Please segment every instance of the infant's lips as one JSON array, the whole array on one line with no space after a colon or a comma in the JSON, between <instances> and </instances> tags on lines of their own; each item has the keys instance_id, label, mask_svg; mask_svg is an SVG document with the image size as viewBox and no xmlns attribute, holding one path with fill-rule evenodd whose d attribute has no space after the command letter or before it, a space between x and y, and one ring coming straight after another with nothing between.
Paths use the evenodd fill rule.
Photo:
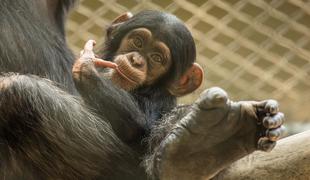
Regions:
<instances>
[{"instance_id":1,"label":"infant's lips","mask_svg":"<svg viewBox=\"0 0 310 180\"><path fill-rule=\"evenodd\" d=\"M135 84L136 84L138 83L129 77L124 73L123 72L117 65L116 70L122 77L123 77L129 81Z\"/></svg>"},{"instance_id":2,"label":"infant's lips","mask_svg":"<svg viewBox=\"0 0 310 180\"><path fill-rule=\"evenodd\" d=\"M115 69L120 75L129 81L136 84L137 82L132 79L129 77L124 73L122 71L118 66L117 64L113 62L100 59L95 59L94 62L96 67L109 68Z\"/></svg>"}]
</instances>

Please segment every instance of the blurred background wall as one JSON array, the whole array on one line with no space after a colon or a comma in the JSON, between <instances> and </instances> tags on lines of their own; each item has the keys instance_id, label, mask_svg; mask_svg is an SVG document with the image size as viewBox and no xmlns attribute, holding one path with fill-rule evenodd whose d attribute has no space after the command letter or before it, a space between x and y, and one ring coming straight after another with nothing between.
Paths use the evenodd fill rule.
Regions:
<instances>
[{"instance_id":1,"label":"blurred background wall","mask_svg":"<svg viewBox=\"0 0 310 180\"><path fill-rule=\"evenodd\" d=\"M273 98L279 101L281 109L286 115L287 122L290 133L296 133L310 128L310 0L81 0L70 16L67 26L67 32L68 42L76 55L88 39L95 39L99 45L104 39L104 28L117 16L128 11L135 13L147 9L154 9L173 13L185 22L195 38L198 55L197 60L205 70L205 79L201 88L194 93L181 99L180 103L189 103L194 101L204 89L214 86L218 86L224 88L233 100L259 100L269 98Z\"/></svg>"}]
</instances>

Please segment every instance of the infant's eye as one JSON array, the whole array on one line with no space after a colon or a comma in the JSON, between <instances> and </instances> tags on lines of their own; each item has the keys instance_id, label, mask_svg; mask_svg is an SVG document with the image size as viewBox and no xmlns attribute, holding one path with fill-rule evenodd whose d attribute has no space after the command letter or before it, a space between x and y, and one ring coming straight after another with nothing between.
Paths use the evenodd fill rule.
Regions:
<instances>
[{"instance_id":1,"label":"infant's eye","mask_svg":"<svg viewBox=\"0 0 310 180\"><path fill-rule=\"evenodd\" d=\"M142 48L142 39L140 37L136 36L135 38L134 36L133 43L136 48Z\"/></svg>"},{"instance_id":2,"label":"infant's eye","mask_svg":"<svg viewBox=\"0 0 310 180\"><path fill-rule=\"evenodd\" d=\"M159 54L153 54L152 56L151 54L151 58L154 62L161 63L162 63L163 59L162 58Z\"/></svg>"}]
</instances>

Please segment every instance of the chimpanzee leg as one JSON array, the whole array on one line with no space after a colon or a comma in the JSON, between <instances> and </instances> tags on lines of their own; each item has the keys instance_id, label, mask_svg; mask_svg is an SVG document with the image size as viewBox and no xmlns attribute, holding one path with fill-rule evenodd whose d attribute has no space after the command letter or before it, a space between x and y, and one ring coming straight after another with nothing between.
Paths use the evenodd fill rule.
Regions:
<instances>
[{"instance_id":1,"label":"chimpanzee leg","mask_svg":"<svg viewBox=\"0 0 310 180\"><path fill-rule=\"evenodd\" d=\"M48 80L33 76L18 75L12 74L0 77L0 179L93 179L103 177L106 179L130 178L133 174L137 173L137 163L131 150L123 144L116 136L109 125L104 121L98 118L85 107L78 98L72 96L58 88L53 83Z\"/></svg>"}]
</instances>

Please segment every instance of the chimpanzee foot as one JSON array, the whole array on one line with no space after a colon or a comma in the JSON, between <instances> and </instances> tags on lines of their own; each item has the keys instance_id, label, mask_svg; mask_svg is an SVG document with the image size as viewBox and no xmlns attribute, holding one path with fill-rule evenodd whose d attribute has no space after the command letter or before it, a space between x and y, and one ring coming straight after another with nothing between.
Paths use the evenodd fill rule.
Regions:
<instances>
[{"instance_id":1,"label":"chimpanzee foot","mask_svg":"<svg viewBox=\"0 0 310 180\"><path fill-rule=\"evenodd\" d=\"M270 151L275 146L276 142L284 133L284 127L282 126L284 119L284 114L279 112L278 102L271 100L267 100L258 102L250 101L233 102L229 100L227 94L224 90L215 87L204 91L199 98L194 104L189 114L188 114L176 124L172 130L162 142L156 153L155 165L158 175L161 179L192 179L211 178L211 177L234 161L256 150Z\"/></svg>"}]
</instances>

